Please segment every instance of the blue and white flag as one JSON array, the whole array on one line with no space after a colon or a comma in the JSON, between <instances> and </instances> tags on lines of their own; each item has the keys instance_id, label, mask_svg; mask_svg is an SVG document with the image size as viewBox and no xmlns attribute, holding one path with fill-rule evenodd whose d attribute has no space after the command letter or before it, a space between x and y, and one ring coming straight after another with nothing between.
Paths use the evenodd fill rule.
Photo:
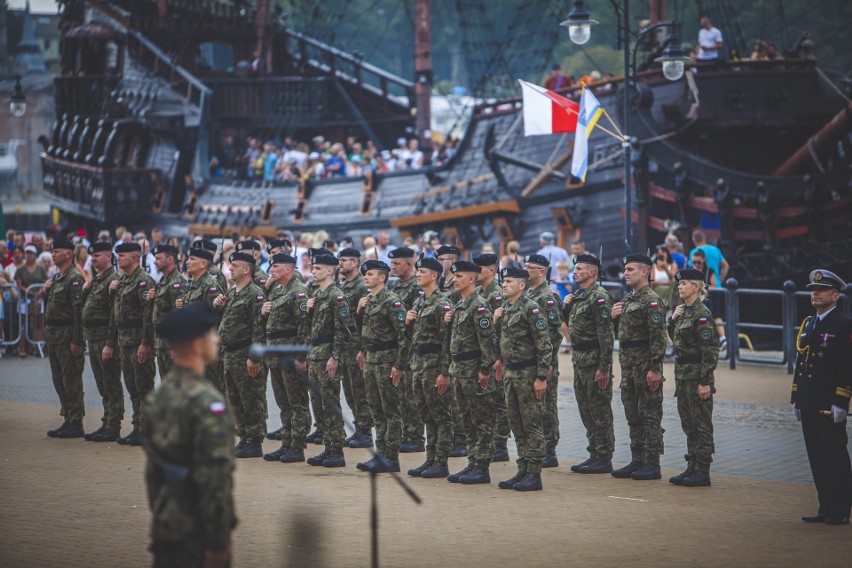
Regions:
<instances>
[{"instance_id":1,"label":"blue and white flag","mask_svg":"<svg viewBox=\"0 0 852 568\"><path fill-rule=\"evenodd\" d=\"M582 92L579 107L579 113L576 130L573 151L571 171L571 175L585 183L588 166L588 138L603 113L603 108L590 89L584 88Z\"/></svg>"}]
</instances>

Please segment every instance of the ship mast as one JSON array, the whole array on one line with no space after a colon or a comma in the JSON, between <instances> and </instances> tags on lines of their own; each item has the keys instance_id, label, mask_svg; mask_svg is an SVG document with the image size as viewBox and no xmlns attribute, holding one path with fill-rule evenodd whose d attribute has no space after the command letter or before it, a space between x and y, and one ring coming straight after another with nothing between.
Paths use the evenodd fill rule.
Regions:
<instances>
[{"instance_id":1,"label":"ship mast","mask_svg":"<svg viewBox=\"0 0 852 568\"><path fill-rule=\"evenodd\" d=\"M415 44L414 48L415 66L416 124L416 134L421 149L425 150L431 146L431 114L430 109L432 81L431 40L430 0L415 0Z\"/></svg>"}]
</instances>

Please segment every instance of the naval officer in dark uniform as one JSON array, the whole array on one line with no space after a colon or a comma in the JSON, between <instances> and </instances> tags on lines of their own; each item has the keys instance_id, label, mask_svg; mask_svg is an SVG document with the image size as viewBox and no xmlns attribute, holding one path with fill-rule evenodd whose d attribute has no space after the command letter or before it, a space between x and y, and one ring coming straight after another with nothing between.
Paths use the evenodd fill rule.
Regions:
<instances>
[{"instance_id":1,"label":"naval officer in dark uniform","mask_svg":"<svg viewBox=\"0 0 852 568\"><path fill-rule=\"evenodd\" d=\"M852 394L852 319L837 306L841 293L847 289L846 283L835 274L826 270L814 270L810 275L811 302L816 312L804 320L799 330L796 343L798 354L791 399L795 416L801 423L811 469L818 495L819 508L817 514L801 517L804 522L834 525L848 524L852 505L852 473L847 445L847 415Z\"/></svg>"}]
</instances>

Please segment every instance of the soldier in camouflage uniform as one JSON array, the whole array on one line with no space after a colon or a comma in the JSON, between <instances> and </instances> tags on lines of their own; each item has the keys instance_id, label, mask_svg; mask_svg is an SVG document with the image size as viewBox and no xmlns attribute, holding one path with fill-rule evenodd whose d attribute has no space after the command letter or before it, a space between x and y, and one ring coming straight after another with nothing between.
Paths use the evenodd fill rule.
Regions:
<instances>
[{"instance_id":1,"label":"soldier in camouflage uniform","mask_svg":"<svg viewBox=\"0 0 852 568\"><path fill-rule=\"evenodd\" d=\"M390 268L386 263L376 260L369 260L362 264L360 270L369 292L358 304L356 316L361 336L361 351L358 355L358 362L362 367L371 412L376 429L376 446L379 456L358 464L357 468L362 471L400 471L398 457L402 434L401 401L403 394L401 385L402 371L408 365L409 345L405 327L405 309L400 299L385 287L389 276Z\"/></svg>"},{"instance_id":2,"label":"soldier in camouflage uniform","mask_svg":"<svg viewBox=\"0 0 852 568\"><path fill-rule=\"evenodd\" d=\"M302 377L305 372L305 357L301 354L285 364L275 356L268 357L267 361L270 371L274 397L280 409L282 425L280 432L281 448L264 455L264 460L292 463L305 461L304 452L306 444L304 438L308 432L311 424L307 384ZM308 294L306 286L294 277L296 259L286 253L275 253L270 260L270 279L276 283L262 307L261 315L265 323L265 342L270 345L304 345L306 341L306 323Z\"/></svg>"},{"instance_id":3,"label":"soldier in camouflage uniform","mask_svg":"<svg viewBox=\"0 0 852 568\"><path fill-rule=\"evenodd\" d=\"M412 376L411 369L407 368L403 370L402 384L403 388L403 396L401 400L403 424L403 441L400 447L400 453L412 453L424 451L424 425L422 417L419 411L418 390ZM417 284L414 272L414 250L407 247L400 247L389 252L388 256L391 261L392 274L398 278L390 288L401 300L406 311L410 311L423 293L421 289ZM411 344L412 329L408 326L407 330L409 343Z\"/></svg>"},{"instance_id":4,"label":"soldier in camouflage uniform","mask_svg":"<svg viewBox=\"0 0 852 568\"><path fill-rule=\"evenodd\" d=\"M493 313L503 305L503 291L496 278L499 268L499 258L496 254L484 253L472 260L482 268L478 278L477 293L486 300ZM491 462L500 462L509 461L507 442L511 432L508 417L504 389L499 387L494 391L495 413L495 449ZM496 376L492 374L492 378L496 380Z\"/></svg>"},{"instance_id":5,"label":"soldier in camouflage uniform","mask_svg":"<svg viewBox=\"0 0 852 568\"><path fill-rule=\"evenodd\" d=\"M535 254L525 257L525 267L530 274L529 287L526 293L538 304L542 314L546 317L553 351L551 355L551 374L548 380L547 391L545 399L544 430L547 443L547 455L541 467L558 467L556 449L560 436L557 401L558 385L558 353L562 338L562 325L561 304L559 294L550 289L547 276L550 263L548 259L541 255Z\"/></svg>"},{"instance_id":6,"label":"soldier in camouflage uniform","mask_svg":"<svg viewBox=\"0 0 852 568\"><path fill-rule=\"evenodd\" d=\"M613 306L612 296L597 282L600 269L600 259L586 253L574 258L574 278L580 290L565 297L563 305L563 317L567 324L573 347L574 390L581 418L587 434L589 459L570 467L572 471L585 474L611 473L614 447L614 433L612 407L612 359L614 338L610 314Z\"/></svg>"},{"instance_id":7,"label":"soldier in camouflage uniform","mask_svg":"<svg viewBox=\"0 0 852 568\"><path fill-rule=\"evenodd\" d=\"M489 470L494 448L494 394L497 382L490 380L491 371L496 358L496 346L491 310L487 303L475 290L476 280L481 268L472 262L458 261L452 265L455 289L462 298L455 306L455 311L447 313L446 321L451 324L449 341L452 361L449 369L456 398L465 424L469 456L467 467L447 478L449 482L468 484L491 483Z\"/></svg>"},{"instance_id":8,"label":"soldier in camouflage uniform","mask_svg":"<svg viewBox=\"0 0 852 568\"><path fill-rule=\"evenodd\" d=\"M653 263L647 255L635 253L624 257L624 277L630 292L621 302L614 304L611 316L617 327L619 343L619 359L622 369L621 396L629 428L632 459L628 465L612 472L612 477L645 480L661 479L659 457L663 452L663 430L661 426L663 395L663 361L668 341L665 324L665 310L659 297L652 290L647 277Z\"/></svg>"},{"instance_id":9,"label":"soldier in camouflage uniform","mask_svg":"<svg viewBox=\"0 0 852 568\"><path fill-rule=\"evenodd\" d=\"M319 394L314 388L310 388L309 393L310 405L313 412L315 429L306 436L305 441L317 445L324 445L324 439L322 425L325 421L324 412L324 407ZM307 249L310 258L321 255L334 255L330 251L324 248L312 248ZM315 294L317 289L317 284L311 279L306 283L309 298Z\"/></svg>"},{"instance_id":10,"label":"soldier in camouflage uniform","mask_svg":"<svg viewBox=\"0 0 852 568\"><path fill-rule=\"evenodd\" d=\"M86 440L100 442L110 442L118 439L124 412L124 394L121 382L121 368L115 357L105 361L102 356L108 338L110 318L114 303L109 293L109 287L112 281L117 279L118 275L112 266L112 243L97 242L89 246L92 266L95 275L92 281L84 284L84 301L82 311L84 334L89 346L89 357L98 390L101 397L104 410L101 428L84 436Z\"/></svg>"},{"instance_id":11,"label":"soldier in camouflage uniform","mask_svg":"<svg viewBox=\"0 0 852 568\"><path fill-rule=\"evenodd\" d=\"M669 480L672 484L693 487L710 485L709 469L715 449L714 445L712 417L714 386L714 371L716 367L720 348L716 338L713 315L708 307L702 301L707 295L703 272L693 269L685 269L678 272L675 279L680 297L684 302L675 309L668 326L676 354L675 376L677 404L683 430L687 437L687 470Z\"/></svg>"},{"instance_id":12,"label":"soldier in camouflage uniform","mask_svg":"<svg viewBox=\"0 0 852 568\"><path fill-rule=\"evenodd\" d=\"M155 266L162 276L154 289L148 291L147 300L153 304L152 320L155 328L171 310L175 309L176 301L183 296L186 281L178 268L178 249L171 245L156 245L152 251L155 257ZM168 347L160 337L156 335L156 357L161 381L171 367L171 357Z\"/></svg>"},{"instance_id":13,"label":"soldier in camouflage uniform","mask_svg":"<svg viewBox=\"0 0 852 568\"><path fill-rule=\"evenodd\" d=\"M230 535L237 521L234 509L232 473L234 469L233 446L234 420L221 392L204 377L203 370L216 358L218 349L217 315L204 304L196 304L166 316L157 328L157 335L167 341L174 355L174 364L157 391L150 395L143 414L144 446L147 457L145 475L149 505L152 513L151 536L155 568L179 568L209 566L229 566L231 558Z\"/></svg>"},{"instance_id":14,"label":"soldier in camouflage uniform","mask_svg":"<svg viewBox=\"0 0 852 568\"><path fill-rule=\"evenodd\" d=\"M194 303L203 303L212 308L214 300L226 291L228 287L220 286L216 279L210 271L213 259L213 253L201 247L195 247L187 251L186 267L189 278L183 297L176 300L175 306L179 309ZM208 379L225 395L226 392L221 362L213 359L205 373ZM196 241L200 242L210 242L208 241Z\"/></svg>"},{"instance_id":15,"label":"soldier in camouflage uniform","mask_svg":"<svg viewBox=\"0 0 852 568\"><path fill-rule=\"evenodd\" d=\"M340 361L347 348L355 327L352 313L343 293L334 280L335 269L339 264L338 259L330 254L313 255L311 270L316 287L307 303L308 321L310 328L310 350L307 357L309 377L323 393L323 397L318 396L313 399L321 408L324 451L306 461L309 465L328 467L345 467L345 462L343 450L345 435L342 419L336 408L328 406L328 400L339 408L341 375L338 371Z\"/></svg>"},{"instance_id":16,"label":"soldier in camouflage uniform","mask_svg":"<svg viewBox=\"0 0 852 568\"><path fill-rule=\"evenodd\" d=\"M417 389L416 397L419 410L426 427L426 460L421 466L409 470L407 474L413 477L436 478L446 478L449 474L447 461L453 445L453 426L450 406L451 396L449 392L449 367L450 359L447 340L448 329L444 319L446 314L452 311L452 307L445 295L437 290L437 280L443 269L436 259L422 258L417 261L416 277L418 286L423 290L423 294L406 314L406 324L412 328L411 379Z\"/></svg>"},{"instance_id":17,"label":"soldier in camouflage uniform","mask_svg":"<svg viewBox=\"0 0 852 568\"><path fill-rule=\"evenodd\" d=\"M503 287L506 303L495 311L494 318L498 336L498 358L494 366L496 376L503 380L509 418L518 449L517 472L512 478L502 481L497 485L502 489L514 489L520 491L534 491L542 489L541 473L542 463L546 455L546 443L543 427L545 407L545 396L552 357L552 347L546 319L536 302L525 293L529 278L529 271L513 267L502 270Z\"/></svg>"},{"instance_id":18,"label":"soldier in camouflage uniform","mask_svg":"<svg viewBox=\"0 0 852 568\"><path fill-rule=\"evenodd\" d=\"M363 373L357 361L357 355L361 348L360 334L356 330L341 361L342 380L345 397L354 419L356 431L345 440L345 445L354 448L365 448L373 446L372 430L373 426ZM339 285L350 307L357 306L362 298L369 293L359 272L361 252L353 248L343 248L339 254L339 263L340 274L343 278Z\"/></svg>"},{"instance_id":19,"label":"soldier in camouflage uniform","mask_svg":"<svg viewBox=\"0 0 852 568\"><path fill-rule=\"evenodd\" d=\"M141 446L140 423L147 395L153 390L156 372L152 348L154 344L154 333L152 321L152 304L146 300L148 291L154 288L156 283L139 265L141 248L137 243L129 242L116 247L118 266L123 275L111 283L109 289L114 302L109 329L109 336L104 352L104 360L113 357L114 350L118 348L118 356L126 387L130 395L133 411L132 423L133 428L130 434L117 440L119 444Z\"/></svg>"},{"instance_id":20,"label":"soldier in camouflage uniform","mask_svg":"<svg viewBox=\"0 0 852 568\"><path fill-rule=\"evenodd\" d=\"M265 332L261 315L261 310L265 297L261 289L252 280L255 263L254 257L246 253L237 252L230 254L231 276L235 286L214 300L214 308L222 312L219 333L223 358L223 369L227 395L236 418L238 436L240 441L235 449L235 458L259 457L263 456L261 444L265 433L266 411L266 369L262 362L251 358L248 353L251 343L264 343Z\"/></svg>"},{"instance_id":21,"label":"soldier in camouflage uniform","mask_svg":"<svg viewBox=\"0 0 852 568\"><path fill-rule=\"evenodd\" d=\"M260 269L261 253L262 248L259 242L253 239L237 242L235 248L235 252L243 252L252 255L255 260L255 266L252 276L252 280L265 294L267 289L266 285L268 281L268 276L264 271Z\"/></svg>"},{"instance_id":22,"label":"soldier in camouflage uniform","mask_svg":"<svg viewBox=\"0 0 852 568\"><path fill-rule=\"evenodd\" d=\"M437 260L442 264L444 271L438 282L439 291L445 294L450 302L454 306L462 299L453 286L454 276L451 270L452 265L460 259L461 252L458 247L451 245L443 245L436 250ZM458 402L455 397L455 391L451 388L452 399L451 404L454 426L454 445L449 457L468 457L467 434Z\"/></svg>"},{"instance_id":23,"label":"soldier in camouflage uniform","mask_svg":"<svg viewBox=\"0 0 852 568\"><path fill-rule=\"evenodd\" d=\"M51 246L52 258L59 272L45 284L45 340L49 348L48 353L53 383L60 400L60 413L64 418L63 424L47 433L49 437L66 438L78 438L84 435L82 423L85 412L82 374L84 366L83 348L84 344L82 318L83 291L84 279L73 265L72 258L74 246L70 241L54 241Z\"/></svg>"},{"instance_id":24,"label":"soldier in camouflage uniform","mask_svg":"<svg viewBox=\"0 0 852 568\"><path fill-rule=\"evenodd\" d=\"M225 291L228 287L226 277L218 266L213 262L218 248L216 244L211 240L204 238L201 239L193 242L191 248L196 249L201 249L210 252L209 258L209 262L207 270L215 280L220 290ZM207 258L206 254L203 258ZM220 266L222 264L220 259Z\"/></svg>"}]
</instances>

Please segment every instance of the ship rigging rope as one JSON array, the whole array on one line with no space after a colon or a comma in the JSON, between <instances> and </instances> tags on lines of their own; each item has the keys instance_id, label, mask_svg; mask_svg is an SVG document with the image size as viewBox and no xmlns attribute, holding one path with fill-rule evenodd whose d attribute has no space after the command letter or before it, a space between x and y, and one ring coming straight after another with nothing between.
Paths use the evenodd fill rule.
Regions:
<instances>
[{"instance_id":1,"label":"ship rigging rope","mask_svg":"<svg viewBox=\"0 0 852 568\"><path fill-rule=\"evenodd\" d=\"M834 82L824 72L821 67L817 66L816 69L820 77L830 85L832 89L838 93L845 101L847 104L852 102Z\"/></svg>"}]
</instances>

